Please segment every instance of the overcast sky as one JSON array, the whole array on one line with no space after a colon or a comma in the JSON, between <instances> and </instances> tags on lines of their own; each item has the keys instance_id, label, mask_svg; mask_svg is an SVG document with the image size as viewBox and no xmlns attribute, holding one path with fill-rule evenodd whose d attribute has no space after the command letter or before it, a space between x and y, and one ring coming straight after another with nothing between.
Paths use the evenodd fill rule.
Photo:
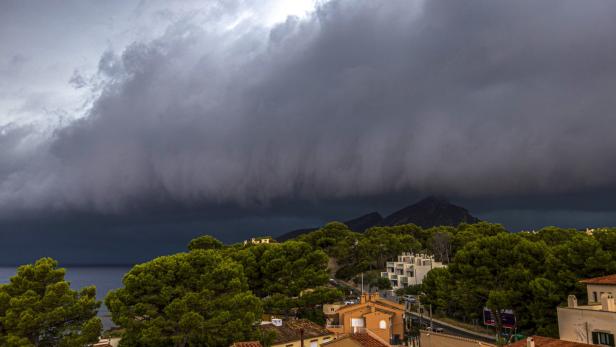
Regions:
<instances>
[{"instance_id":1,"label":"overcast sky","mask_svg":"<svg viewBox=\"0 0 616 347\"><path fill-rule=\"evenodd\" d=\"M385 214L429 194L445 195L483 219L504 223L510 230L531 229L550 224L571 227L616 225L614 193L616 186L616 39L616 1L491 1L257 0L187 1L180 4L163 1L4 1L0 6L0 263L19 262L50 254L68 262L130 262L181 249L192 236L208 232L230 243L251 235L272 234L377 210Z\"/></svg>"}]
</instances>

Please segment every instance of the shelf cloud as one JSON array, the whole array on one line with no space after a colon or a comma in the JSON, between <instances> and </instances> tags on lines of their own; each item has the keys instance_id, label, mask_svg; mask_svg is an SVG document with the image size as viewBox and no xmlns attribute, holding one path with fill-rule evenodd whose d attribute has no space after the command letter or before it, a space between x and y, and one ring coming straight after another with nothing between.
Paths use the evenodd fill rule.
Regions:
<instances>
[{"instance_id":1,"label":"shelf cloud","mask_svg":"<svg viewBox=\"0 0 616 347\"><path fill-rule=\"evenodd\" d=\"M76 68L69 85L92 91L85 116L46 126L10 123L0 126L0 217L42 213L90 212L106 214L123 214L157 205L193 206L203 204L266 205L277 199L344 199L410 190L466 197L572 193L616 188L616 96L616 39L616 1L556 1L474 2L334 0L319 4L313 12L269 27L247 16L240 1L204 16L180 15L154 38L134 41L121 50L108 49L100 58L96 74L87 77Z\"/></svg>"}]
</instances>

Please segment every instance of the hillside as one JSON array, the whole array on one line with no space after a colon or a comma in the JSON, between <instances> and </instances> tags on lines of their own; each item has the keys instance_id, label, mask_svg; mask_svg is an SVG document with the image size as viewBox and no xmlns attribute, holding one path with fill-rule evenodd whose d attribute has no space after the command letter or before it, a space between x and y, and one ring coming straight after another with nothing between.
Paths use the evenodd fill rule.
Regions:
<instances>
[{"instance_id":1,"label":"hillside","mask_svg":"<svg viewBox=\"0 0 616 347\"><path fill-rule=\"evenodd\" d=\"M403 208L383 218L378 212L372 212L344 222L352 230L358 232L362 232L371 227L376 226L391 226L407 224L415 224L424 228L443 225L456 226L461 223L476 223L481 220L471 215L467 209L450 203L446 199L432 196L430 196L414 204ZM279 241L285 241L318 229L316 226L312 228L306 228L290 231L275 238Z\"/></svg>"},{"instance_id":2,"label":"hillside","mask_svg":"<svg viewBox=\"0 0 616 347\"><path fill-rule=\"evenodd\" d=\"M445 199L431 196L422 200L417 203L399 210L384 218L380 225L385 226L390 226L408 224L412 223L421 227L426 228L443 225L456 226L461 223L466 223L471 224L479 222L479 219L473 216L464 208L450 203Z\"/></svg>"}]
</instances>

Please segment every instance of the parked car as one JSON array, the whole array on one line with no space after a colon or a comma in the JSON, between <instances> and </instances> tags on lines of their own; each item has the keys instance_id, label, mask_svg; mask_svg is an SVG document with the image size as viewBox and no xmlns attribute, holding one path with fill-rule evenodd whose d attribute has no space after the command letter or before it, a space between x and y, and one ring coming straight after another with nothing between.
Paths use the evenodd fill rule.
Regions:
<instances>
[{"instance_id":1,"label":"parked car","mask_svg":"<svg viewBox=\"0 0 616 347\"><path fill-rule=\"evenodd\" d=\"M429 326L424 329L427 331L432 331L441 333L445 330L443 328L439 327L434 327L434 328Z\"/></svg>"},{"instance_id":2,"label":"parked car","mask_svg":"<svg viewBox=\"0 0 616 347\"><path fill-rule=\"evenodd\" d=\"M404 294L403 299L408 302L413 303L417 302L416 296L412 295L405 295Z\"/></svg>"}]
</instances>

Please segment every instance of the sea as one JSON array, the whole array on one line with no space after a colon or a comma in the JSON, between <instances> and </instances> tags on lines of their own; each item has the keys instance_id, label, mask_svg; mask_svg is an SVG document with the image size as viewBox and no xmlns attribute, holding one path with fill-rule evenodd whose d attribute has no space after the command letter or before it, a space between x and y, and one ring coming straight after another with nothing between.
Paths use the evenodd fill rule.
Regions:
<instances>
[{"instance_id":1,"label":"sea","mask_svg":"<svg viewBox=\"0 0 616 347\"><path fill-rule=\"evenodd\" d=\"M125 273L130 270L131 266L77 266L73 267L66 267L66 274L65 279L70 282L72 289L79 289L91 285L95 285L97 290L97 296L98 300L103 301L106 294L111 290L122 287L122 279ZM104 329L108 329L114 326L111 320L109 311L103 302L99 310L98 314L103 323ZM8 283L11 277L15 276L17 267L0 267L0 284L4 283Z\"/></svg>"}]
</instances>

